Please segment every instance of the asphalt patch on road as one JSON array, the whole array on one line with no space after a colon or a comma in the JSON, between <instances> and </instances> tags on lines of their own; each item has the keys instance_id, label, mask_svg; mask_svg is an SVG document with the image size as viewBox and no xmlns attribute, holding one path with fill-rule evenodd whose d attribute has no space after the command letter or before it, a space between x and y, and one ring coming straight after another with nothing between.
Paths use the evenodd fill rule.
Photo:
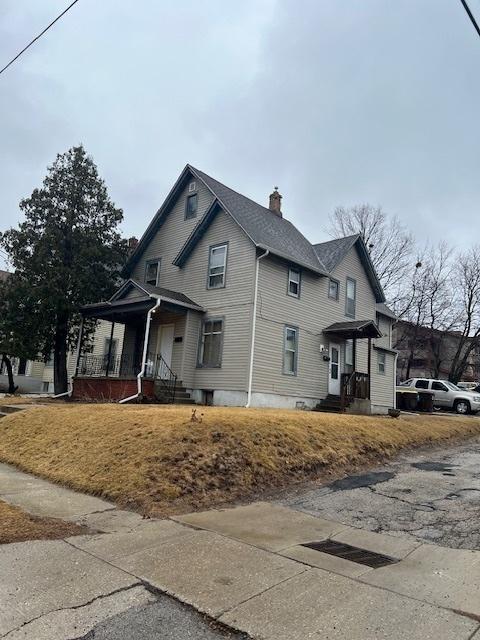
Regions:
<instances>
[{"instance_id":1,"label":"asphalt patch on road","mask_svg":"<svg viewBox=\"0 0 480 640\"><path fill-rule=\"evenodd\" d=\"M327 486L332 491L342 491L368 487L381 483L386 482L394 478L396 474L392 472L381 471L383 472L373 472L357 475L349 476L336 481Z\"/></svg>"},{"instance_id":2,"label":"asphalt patch on road","mask_svg":"<svg viewBox=\"0 0 480 640\"><path fill-rule=\"evenodd\" d=\"M446 473L451 474L454 466L445 463L437 462L425 461L427 462L416 462L411 464L411 466L417 469L425 471L436 472L442 472Z\"/></svg>"}]
</instances>

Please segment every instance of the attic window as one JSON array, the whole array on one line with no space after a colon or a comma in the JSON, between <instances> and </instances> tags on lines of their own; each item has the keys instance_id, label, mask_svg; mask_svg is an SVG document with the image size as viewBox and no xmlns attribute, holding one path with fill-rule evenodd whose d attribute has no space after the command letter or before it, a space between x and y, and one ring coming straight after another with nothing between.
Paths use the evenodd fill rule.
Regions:
<instances>
[{"instance_id":1,"label":"attic window","mask_svg":"<svg viewBox=\"0 0 480 640\"><path fill-rule=\"evenodd\" d=\"M197 214L198 206L198 196L197 192L192 194L188 195L186 200L185 219L195 218Z\"/></svg>"},{"instance_id":2,"label":"attic window","mask_svg":"<svg viewBox=\"0 0 480 640\"><path fill-rule=\"evenodd\" d=\"M160 269L160 259L155 259L153 260L147 260L146 264L145 273L145 283L153 286L157 286L158 284Z\"/></svg>"},{"instance_id":3,"label":"attic window","mask_svg":"<svg viewBox=\"0 0 480 640\"><path fill-rule=\"evenodd\" d=\"M189 193L195 192L196 190L196 182L194 181L192 181L189 185L188 189Z\"/></svg>"}]
</instances>

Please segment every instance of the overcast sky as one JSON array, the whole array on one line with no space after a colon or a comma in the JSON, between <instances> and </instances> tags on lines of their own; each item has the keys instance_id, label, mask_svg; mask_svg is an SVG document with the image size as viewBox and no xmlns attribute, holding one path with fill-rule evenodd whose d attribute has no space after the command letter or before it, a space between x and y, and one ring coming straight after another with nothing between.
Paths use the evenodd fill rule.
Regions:
<instances>
[{"instance_id":1,"label":"overcast sky","mask_svg":"<svg viewBox=\"0 0 480 640\"><path fill-rule=\"evenodd\" d=\"M67 15L0 77L0 231L20 221L19 201L38 186L56 154L81 141L94 158L116 204L124 209L123 233L139 237L187 161L263 204L276 184L283 195L283 212L312 242L327 239L328 216L335 206L367 202L382 205L387 212L399 215L414 232L465 246L478 238L480 191L480 41L458 0L242 0L80 0ZM70 0L0 0L0 68L66 7ZM472 9L480 21L480 0L469 0Z\"/></svg>"}]
</instances>

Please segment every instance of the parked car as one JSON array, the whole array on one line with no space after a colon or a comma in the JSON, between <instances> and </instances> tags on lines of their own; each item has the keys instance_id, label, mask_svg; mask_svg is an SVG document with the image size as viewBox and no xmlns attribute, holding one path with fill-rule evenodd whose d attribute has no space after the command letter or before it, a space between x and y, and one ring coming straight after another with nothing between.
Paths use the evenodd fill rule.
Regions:
<instances>
[{"instance_id":1,"label":"parked car","mask_svg":"<svg viewBox=\"0 0 480 640\"><path fill-rule=\"evenodd\" d=\"M446 380L441 380L421 378L411 378L400 384L400 386L404 386L433 391L435 395L434 403L435 407L442 408L452 409L460 414L477 413L480 409L480 393L467 391Z\"/></svg>"}]
</instances>

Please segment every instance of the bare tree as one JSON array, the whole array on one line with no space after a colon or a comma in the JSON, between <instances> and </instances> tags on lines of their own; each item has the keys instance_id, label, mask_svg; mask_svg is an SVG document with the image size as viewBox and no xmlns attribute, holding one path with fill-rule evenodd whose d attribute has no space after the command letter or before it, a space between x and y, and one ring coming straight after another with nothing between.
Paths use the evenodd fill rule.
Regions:
<instances>
[{"instance_id":1,"label":"bare tree","mask_svg":"<svg viewBox=\"0 0 480 640\"><path fill-rule=\"evenodd\" d=\"M452 284L459 293L457 304L458 308L456 326L458 333L457 347L450 368L449 379L456 384L463 376L472 355L480 346L480 245L476 245L467 251L460 253L456 262Z\"/></svg>"},{"instance_id":2,"label":"bare tree","mask_svg":"<svg viewBox=\"0 0 480 640\"><path fill-rule=\"evenodd\" d=\"M402 294L395 306L397 315L404 321L397 326L395 348L407 353L403 367L405 378L409 377L414 360L419 356L427 361L432 376L438 377L442 364L448 357L448 350L451 346L449 338L458 321L458 317L451 284L453 268L452 250L443 242L437 246L425 248L418 258L414 270L407 274Z\"/></svg>"},{"instance_id":3,"label":"bare tree","mask_svg":"<svg viewBox=\"0 0 480 640\"><path fill-rule=\"evenodd\" d=\"M403 287L405 278L411 267L414 244L413 236L405 228L398 218L388 216L380 206L374 206L367 203L350 207L337 207L330 217L330 225L329 232L333 237L337 237L360 234L369 249L372 260L387 298L391 302L395 301Z\"/></svg>"}]
</instances>

